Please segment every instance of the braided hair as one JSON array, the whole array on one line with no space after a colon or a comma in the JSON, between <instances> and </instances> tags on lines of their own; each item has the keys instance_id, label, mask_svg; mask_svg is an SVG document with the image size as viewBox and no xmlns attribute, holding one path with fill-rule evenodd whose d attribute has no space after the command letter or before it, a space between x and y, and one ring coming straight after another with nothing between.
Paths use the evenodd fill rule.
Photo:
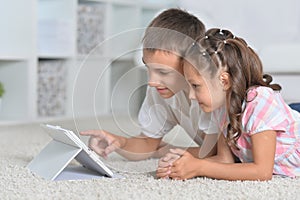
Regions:
<instances>
[{"instance_id":1,"label":"braided hair","mask_svg":"<svg viewBox=\"0 0 300 200\"><path fill-rule=\"evenodd\" d=\"M247 45L246 41L241 38L234 36L230 31L213 28L207 31L204 38L197 39L195 44L190 48L187 51L185 55L185 59L198 69L200 73L205 71L210 73L211 78L215 78L217 74L221 69L229 74L231 87L226 91L226 107L229 119L229 123L227 127L227 135L226 139L229 145L238 148L236 142L239 138L242 132L241 119L242 121L243 107L243 103L247 98L247 91L250 87L263 86L271 88L276 91L281 90L280 84L271 84L272 80L272 76L267 74L263 74L263 70L262 63L258 56L252 48Z\"/></svg>"}]
</instances>

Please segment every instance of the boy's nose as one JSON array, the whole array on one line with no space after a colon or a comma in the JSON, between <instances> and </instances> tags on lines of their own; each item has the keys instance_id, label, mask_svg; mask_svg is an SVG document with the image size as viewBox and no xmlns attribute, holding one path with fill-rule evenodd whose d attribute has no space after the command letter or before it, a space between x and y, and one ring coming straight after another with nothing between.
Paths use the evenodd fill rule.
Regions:
<instances>
[{"instance_id":1,"label":"boy's nose","mask_svg":"<svg viewBox=\"0 0 300 200\"><path fill-rule=\"evenodd\" d=\"M160 80L159 76L158 76L154 73L149 73L149 77L148 84L150 87L156 87L160 86L161 81Z\"/></svg>"},{"instance_id":2,"label":"boy's nose","mask_svg":"<svg viewBox=\"0 0 300 200\"><path fill-rule=\"evenodd\" d=\"M196 98L194 90L190 87L189 92L189 99L194 100L196 100Z\"/></svg>"},{"instance_id":3,"label":"boy's nose","mask_svg":"<svg viewBox=\"0 0 300 200\"><path fill-rule=\"evenodd\" d=\"M159 82L150 80L149 79L148 84L150 87L156 87L160 86Z\"/></svg>"}]
</instances>

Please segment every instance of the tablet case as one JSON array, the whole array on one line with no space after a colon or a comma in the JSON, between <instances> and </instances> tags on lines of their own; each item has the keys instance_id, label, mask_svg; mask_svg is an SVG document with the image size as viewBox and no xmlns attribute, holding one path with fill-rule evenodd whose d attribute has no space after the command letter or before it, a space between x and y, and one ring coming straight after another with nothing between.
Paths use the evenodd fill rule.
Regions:
<instances>
[{"instance_id":1,"label":"tablet case","mask_svg":"<svg viewBox=\"0 0 300 200\"><path fill-rule=\"evenodd\" d=\"M60 127L47 124L48 125L41 125L42 127L53 139L27 166L31 171L41 176L46 179L50 180L54 180L57 178L73 159L75 159L85 167L97 173L101 176L113 177L114 175L112 171L107 167L104 164L99 158L96 153L89 149L79 138L75 133L69 130L64 129Z\"/></svg>"}]
</instances>

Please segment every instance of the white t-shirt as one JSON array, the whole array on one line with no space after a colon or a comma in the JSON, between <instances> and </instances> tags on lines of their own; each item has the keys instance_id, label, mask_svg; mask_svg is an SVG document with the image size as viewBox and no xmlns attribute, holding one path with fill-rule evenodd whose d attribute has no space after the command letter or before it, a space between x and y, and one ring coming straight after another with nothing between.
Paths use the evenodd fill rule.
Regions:
<instances>
[{"instance_id":1,"label":"white t-shirt","mask_svg":"<svg viewBox=\"0 0 300 200\"><path fill-rule=\"evenodd\" d=\"M187 94L183 90L177 93L173 96L171 98L165 99L160 96L154 87L148 87L145 99L140 110L138 118L141 128L142 133L147 136L153 138L161 138L169 132L173 128L177 125L180 125L198 145L201 145L203 140L201 136L204 132L207 134L213 134L218 133L218 128L212 120L211 114L203 112L199 108L199 104L195 101L189 101Z\"/></svg>"}]
</instances>

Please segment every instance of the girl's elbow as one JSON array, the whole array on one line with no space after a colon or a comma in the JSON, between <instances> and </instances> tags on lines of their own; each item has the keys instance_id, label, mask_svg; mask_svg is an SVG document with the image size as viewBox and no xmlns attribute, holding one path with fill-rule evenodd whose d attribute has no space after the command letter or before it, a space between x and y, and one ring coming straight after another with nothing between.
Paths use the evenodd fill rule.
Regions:
<instances>
[{"instance_id":1,"label":"girl's elbow","mask_svg":"<svg viewBox=\"0 0 300 200\"><path fill-rule=\"evenodd\" d=\"M267 181L272 180L272 175L266 175L268 176L264 176L258 180L262 181Z\"/></svg>"},{"instance_id":2,"label":"girl's elbow","mask_svg":"<svg viewBox=\"0 0 300 200\"><path fill-rule=\"evenodd\" d=\"M257 178L261 181L267 181L271 180L273 176L273 172L271 171L270 173L269 171L267 172L259 173L259 178Z\"/></svg>"}]
</instances>

